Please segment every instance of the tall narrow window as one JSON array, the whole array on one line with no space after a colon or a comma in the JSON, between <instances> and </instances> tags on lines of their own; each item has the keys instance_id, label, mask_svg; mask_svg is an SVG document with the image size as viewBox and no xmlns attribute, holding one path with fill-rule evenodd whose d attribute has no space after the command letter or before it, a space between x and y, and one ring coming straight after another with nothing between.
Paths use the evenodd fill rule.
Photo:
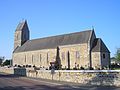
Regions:
<instances>
[{"instance_id":1,"label":"tall narrow window","mask_svg":"<svg viewBox=\"0 0 120 90\"><path fill-rule=\"evenodd\" d=\"M16 38L17 41L19 36L19 35L17 33Z\"/></svg>"},{"instance_id":2,"label":"tall narrow window","mask_svg":"<svg viewBox=\"0 0 120 90\"><path fill-rule=\"evenodd\" d=\"M40 63L41 61L42 57L41 59L41 53L39 56Z\"/></svg>"},{"instance_id":3,"label":"tall narrow window","mask_svg":"<svg viewBox=\"0 0 120 90\"><path fill-rule=\"evenodd\" d=\"M105 54L103 54L103 59L105 59Z\"/></svg>"},{"instance_id":4,"label":"tall narrow window","mask_svg":"<svg viewBox=\"0 0 120 90\"><path fill-rule=\"evenodd\" d=\"M25 64L26 62L26 54L25 56Z\"/></svg>"},{"instance_id":5,"label":"tall narrow window","mask_svg":"<svg viewBox=\"0 0 120 90\"><path fill-rule=\"evenodd\" d=\"M17 34L17 40L20 40L20 36L21 35Z\"/></svg>"},{"instance_id":6,"label":"tall narrow window","mask_svg":"<svg viewBox=\"0 0 120 90\"><path fill-rule=\"evenodd\" d=\"M34 58L32 54L32 56L32 63L33 65L33 60Z\"/></svg>"},{"instance_id":7,"label":"tall narrow window","mask_svg":"<svg viewBox=\"0 0 120 90\"><path fill-rule=\"evenodd\" d=\"M76 51L76 59L79 59L80 57L80 52L78 51Z\"/></svg>"},{"instance_id":8,"label":"tall narrow window","mask_svg":"<svg viewBox=\"0 0 120 90\"><path fill-rule=\"evenodd\" d=\"M47 64L49 63L49 59L48 61L49 57L48 52L47 54Z\"/></svg>"},{"instance_id":9,"label":"tall narrow window","mask_svg":"<svg viewBox=\"0 0 120 90\"><path fill-rule=\"evenodd\" d=\"M65 52L62 52L62 56L61 54L62 57L62 60L65 60Z\"/></svg>"}]
</instances>

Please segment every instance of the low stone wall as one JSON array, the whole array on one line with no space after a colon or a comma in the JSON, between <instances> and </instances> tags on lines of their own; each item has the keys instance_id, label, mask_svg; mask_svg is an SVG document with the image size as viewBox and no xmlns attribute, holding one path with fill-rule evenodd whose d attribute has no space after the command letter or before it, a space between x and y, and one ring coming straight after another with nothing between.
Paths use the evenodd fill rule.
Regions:
<instances>
[{"instance_id":1,"label":"low stone wall","mask_svg":"<svg viewBox=\"0 0 120 90\"><path fill-rule=\"evenodd\" d=\"M40 78L53 80L62 81L72 82L77 83L91 85L103 85L120 86L120 71L118 70L78 70L80 71L69 70L71 71L67 70L68 71L58 70L53 72L49 71L40 71L42 70L34 71L32 70L27 72L27 76L30 77Z\"/></svg>"},{"instance_id":2,"label":"low stone wall","mask_svg":"<svg viewBox=\"0 0 120 90\"><path fill-rule=\"evenodd\" d=\"M14 74L14 68L1 67L0 68L0 72L11 74Z\"/></svg>"},{"instance_id":3,"label":"low stone wall","mask_svg":"<svg viewBox=\"0 0 120 90\"><path fill-rule=\"evenodd\" d=\"M0 68L0 72L4 72L6 73L20 75L29 77L40 78L52 80L63 81L70 82L79 83L80 85L84 84L85 85L105 85L116 86L120 86L120 70L57 70L53 71L52 69L52 71L48 70L36 70L32 69L18 68Z\"/></svg>"},{"instance_id":4,"label":"low stone wall","mask_svg":"<svg viewBox=\"0 0 120 90\"><path fill-rule=\"evenodd\" d=\"M0 67L0 72L6 73L9 74L13 74L23 76L28 76L25 74L29 73L27 72L35 69L33 68L15 68L11 67L11 68L4 67Z\"/></svg>"}]
</instances>

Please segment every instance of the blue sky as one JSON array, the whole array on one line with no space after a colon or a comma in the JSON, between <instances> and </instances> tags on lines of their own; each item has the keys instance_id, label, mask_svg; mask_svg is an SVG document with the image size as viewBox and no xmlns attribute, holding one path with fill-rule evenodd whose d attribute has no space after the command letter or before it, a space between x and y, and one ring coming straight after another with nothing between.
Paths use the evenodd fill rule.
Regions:
<instances>
[{"instance_id":1,"label":"blue sky","mask_svg":"<svg viewBox=\"0 0 120 90\"><path fill-rule=\"evenodd\" d=\"M66 33L75 32L91 29L93 25L94 26L96 35L103 40L111 52L111 55L114 56L116 49L120 47L120 37L119 39L120 33L120 0L0 0L0 43L1 41L0 48L0 56L4 56L7 58L12 58L12 54L14 41L14 33L17 26L19 22L23 19L27 19L30 31L30 33L31 39L44 37L62 34Z\"/></svg>"}]
</instances>

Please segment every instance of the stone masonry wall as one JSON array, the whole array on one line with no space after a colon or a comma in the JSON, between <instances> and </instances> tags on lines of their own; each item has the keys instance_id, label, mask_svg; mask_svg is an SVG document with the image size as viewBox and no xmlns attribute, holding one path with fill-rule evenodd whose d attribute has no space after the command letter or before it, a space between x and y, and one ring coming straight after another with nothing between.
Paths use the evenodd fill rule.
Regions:
<instances>
[{"instance_id":1,"label":"stone masonry wall","mask_svg":"<svg viewBox=\"0 0 120 90\"><path fill-rule=\"evenodd\" d=\"M107 67L109 67L110 63L110 53L104 52L92 52L92 67L95 69ZM103 58L103 54L105 54L105 58Z\"/></svg>"},{"instance_id":2,"label":"stone masonry wall","mask_svg":"<svg viewBox=\"0 0 120 90\"><path fill-rule=\"evenodd\" d=\"M29 77L40 78L52 80L62 81L71 82L78 83L82 85L103 85L116 86L120 86L120 70L58 70L54 71L46 70L37 70L37 71L33 69L17 68L0 68L0 72L4 72L6 73L20 75Z\"/></svg>"},{"instance_id":3,"label":"stone masonry wall","mask_svg":"<svg viewBox=\"0 0 120 90\"><path fill-rule=\"evenodd\" d=\"M102 52L101 55L101 67L109 67L110 63L110 53L104 52ZM105 58L103 58L103 53L105 56Z\"/></svg>"},{"instance_id":4,"label":"stone masonry wall","mask_svg":"<svg viewBox=\"0 0 120 90\"><path fill-rule=\"evenodd\" d=\"M17 47L17 46L21 46L21 31L17 31L16 33L15 31L15 35L14 38L15 36L14 41L15 41L14 44L14 49L18 48Z\"/></svg>"},{"instance_id":5,"label":"stone masonry wall","mask_svg":"<svg viewBox=\"0 0 120 90\"><path fill-rule=\"evenodd\" d=\"M17 53L13 53L13 67L15 64L20 65L32 65L32 66L34 65L38 67L44 67L48 69L50 65L50 62L54 62L56 59L56 48L54 49L46 49L33 51L23 52ZM69 51L70 67L72 70L76 65L79 69L82 66L87 68L89 64L89 62L88 47L86 43L84 44L69 45L59 46L60 51L59 49L60 56L59 56L61 61L62 67L63 68L68 68L68 53Z\"/></svg>"},{"instance_id":6,"label":"stone masonry wall","mask_svg":"<svg viewBox=\"0 0 120 90\"><path fill-rule=\"evenodd\" d=\"M0 72L1 72L9 74L14 74L14 69L13 68L9 68L5 67L7 68L3 67L0 67Z\"/></svg>"},{"instance_id":7,"label":"stone masonry wall","mask_svg":"<svg viewBox=\"0 0 120 90\"><path fill-rule=\"evenodd\" d=\"M82 85L82 84L85 85L105 85L116 86L120 86L120 71L118 70L82 70L78 71L72 70L68 71L70 70L67 71L63 70L62 71L60 70L58 71L51 71L53 72L49 71L28 71L27 74L28 77L40 78L53 80L62 81L70 82L79 83Z\"/></svg>"},{"instance_id":8,"label":"stone masonry wall","mask_svg":"<svg viewBox=\"0 0 120 90\"><path fill-rule=\"evenodd\" d=\"M92 67L95 69L101 68L101 53L99 52L92 52Z\"/></svg>"}]
</instances>

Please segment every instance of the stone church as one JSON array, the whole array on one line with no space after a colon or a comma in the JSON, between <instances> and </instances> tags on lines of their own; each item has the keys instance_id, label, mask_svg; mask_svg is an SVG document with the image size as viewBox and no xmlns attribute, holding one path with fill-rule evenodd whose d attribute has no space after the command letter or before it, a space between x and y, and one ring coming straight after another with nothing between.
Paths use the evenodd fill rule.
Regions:
<instances>
[{"instance_id":1,"label":"stone church","mask_svg":"<svg viewBox=\"0 0 120 90\"><path fill-rule=\"evenodd\" d=\"M99 68L108 67L110 64L110 52L104 43L101 38L96 38L96 36L94 30L89 30L78 32L60 35L48 37L41 38L30 40L29 41L30 34L29 36L30 32L27 23L27 21L26 20L19 23L16 29L14 39L14 46L13 57L13 66L25 66L27 65L49 69L50 66L53 65L57 67L57 69L69 69L78 68L82 67L87 68L91 67L95 69Z\"/></svg>"}]
</instances>

